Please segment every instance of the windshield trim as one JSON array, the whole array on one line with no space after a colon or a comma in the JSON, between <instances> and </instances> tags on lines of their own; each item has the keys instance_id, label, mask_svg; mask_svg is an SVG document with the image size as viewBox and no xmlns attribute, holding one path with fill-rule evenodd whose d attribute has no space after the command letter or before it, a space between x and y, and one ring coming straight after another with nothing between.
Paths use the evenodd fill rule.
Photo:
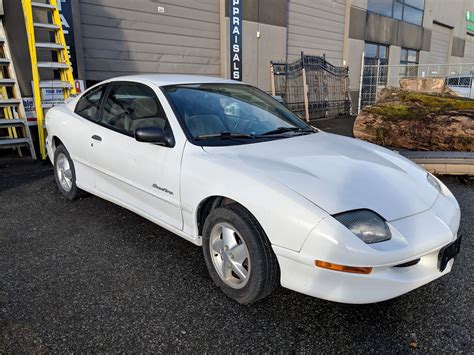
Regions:
<instances>
[{"instance_id":1,"label":"windshield trim","mask_svg":"<svg viewBox=\"0 0 474 355\"><path fill-rule=\"evenodd\" d=\"M172 87L176 87L188 85L194 85L217 84L215 83L209 83L204 82L200 83L193 83L187 84L183 83L166 85L160 86L160 89L166 98L178 122L188 141L193 145L202 147L209 146L225 146L260 143L281 139L291 138L301 136L301 134L283 134L266 136L265 139L245 139L239 140L242 138L228 139L223 140L218 137L214 137L207 139L198 140L192 135L180 114L169 94L168 89ZM268 96L280 105L283 104L264 91L254 86L237 82L233 83L225 82L226 85L236 85L248 87L255 89ZM313 127L293 113L298 120L306 126L305 128L311 129L316 133L318 130Z\"/></svg>"}]
</instances>

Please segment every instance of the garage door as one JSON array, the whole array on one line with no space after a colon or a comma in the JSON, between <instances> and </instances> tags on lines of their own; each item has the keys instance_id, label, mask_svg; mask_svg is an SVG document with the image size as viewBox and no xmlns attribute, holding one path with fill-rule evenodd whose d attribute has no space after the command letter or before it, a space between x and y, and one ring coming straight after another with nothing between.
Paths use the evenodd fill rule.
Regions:
<instances>
[{"instance_id":1,"label":"garage door","mask_svg":"<svg viewBox=\"0 0 474 355\"><path fill-rule=\"evenodd\" d=\"M449 44L450 42L451 29L435 24L433 24L432 33L430 53L429 62L435 64L444 64L448 63Z\"/></svg>"},{"instance_id":2,"label":"garage door","mask_svg":"<svg viewBox=\"0 0 474 355\"><path fill-rule=\"evenodd\" d=\"M466 35L465 45L464 58L463 62L466 63L474 63L474 37L469 35Z\"/></svg>"},{"instance_id":3,"label":"garage door","mask_svg":"<svg viewBox=\"0 0 474 355\"><path fill-rule=\"evenodd\" d=\"M152 1L108 0L79 0L83 48L85 63L86 79L97 81L120 75L147 73L171 73L211 75L219 76L221 71L220 56L219 2L207 0L160 0L158 4L161 11L157 7L157 0Z\"/></svg>"},{"instance_id":4,"label":"garage door","mask_svg":"<svg viewBox=\"0 0 474 355\"><path fill-rule=\"evenodd\" d=\"M342 65L342 57L344 42L345 2L338 0L289 0L288 11L288 54L291 61L300 57L302 50L305 54L312 55L320 55L325 54L328 61L334 65Z\"/></svg>"}]
</instances>

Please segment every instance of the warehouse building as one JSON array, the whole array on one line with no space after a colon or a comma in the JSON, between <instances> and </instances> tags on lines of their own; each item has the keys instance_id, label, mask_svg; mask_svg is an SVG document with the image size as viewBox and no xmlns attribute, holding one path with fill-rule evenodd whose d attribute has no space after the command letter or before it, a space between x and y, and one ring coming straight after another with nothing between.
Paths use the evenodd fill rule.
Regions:
<instances>
[{"instance_id":1,"label":"warehouse building","mask_svg":"<svg viewBox=\"0 0 474 355\"><path fill-rule=\"evenodd\" d=\"M67 41L71 48L71 55L76 77L85 81L88 85L113 76L137 73L181 73L231 77L231 69L244 81L270 92L270 61L275 60L289 62L299 57L302 51L306 54L325 56L335 66L349 66L352 101L358 100L362 62L387 64L462 63L474 63L474 26L470 21L470 12L474 11L474 0L201 0L61 0L61 5L68 32ZM16 0L4 0L6 28L20 67L17 68L25 97L31 95L28 56L25 31L21 21L21 2Z\"/></svg>"}]
</instances>

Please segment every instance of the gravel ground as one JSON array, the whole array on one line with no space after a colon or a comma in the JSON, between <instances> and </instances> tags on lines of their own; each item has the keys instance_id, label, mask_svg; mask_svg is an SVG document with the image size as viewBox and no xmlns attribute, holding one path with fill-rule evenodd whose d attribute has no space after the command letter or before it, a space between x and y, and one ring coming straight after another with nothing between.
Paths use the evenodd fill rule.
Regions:
<instances>
[{"instance_id":1,"label":"gravel ground","mask_svg":"<svg viewBox=\"0 0 474 355\"><path fill-rule=\"evenodd\" d=\"M432 353L473 353L473 265L474 182L451 178L442 178L458 199L463 211L461 231L465 235L462 251L451 274L401 297L374 305L345 305L320 300L280 288L270 297L254 305L244 306L227 299L212 283L207 273L200 249L126 210L93 196L72 203L62 198L56 188L51 170L48 165L30 162L26 159L0 159L0 353L39 352L185 352L245 352L401 353L417 351Z\"/></svg>"}]
</instances>

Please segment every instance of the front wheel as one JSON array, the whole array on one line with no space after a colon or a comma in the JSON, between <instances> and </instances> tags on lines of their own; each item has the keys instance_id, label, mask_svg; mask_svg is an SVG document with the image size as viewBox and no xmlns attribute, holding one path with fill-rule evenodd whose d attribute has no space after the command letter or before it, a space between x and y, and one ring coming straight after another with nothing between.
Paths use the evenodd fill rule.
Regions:
<instances>
[{"instance_id":1,"label":"front wheel","mask_svg":"<svg viewBox=\"0 0 474 355\"><path fill-rule=\"evenodd\" d=\"M67 150L63 145L59 145L55 150L54 159L54 169L55 179L58 187L60 191L63 196L70 200L74 200L84 195L84 192L77 187L76 182L76 178L74 166L69 154Z\"/></svg>"},{"instance_id":2,"label":"front wheel","mask_svg":"<svg viewBox=\"0 0 474 355\"><path fill-rule=\"evenodd\" d=\"M232 204L227 206L217 208L211 211L204 224L203 233L203 253L209 273L215 284L229 297L243 304L255 302L267 296L278 286L280 273L277 260L269 241L258 222L245 208L238 204Z\"/></svg>"}]
</instances>

